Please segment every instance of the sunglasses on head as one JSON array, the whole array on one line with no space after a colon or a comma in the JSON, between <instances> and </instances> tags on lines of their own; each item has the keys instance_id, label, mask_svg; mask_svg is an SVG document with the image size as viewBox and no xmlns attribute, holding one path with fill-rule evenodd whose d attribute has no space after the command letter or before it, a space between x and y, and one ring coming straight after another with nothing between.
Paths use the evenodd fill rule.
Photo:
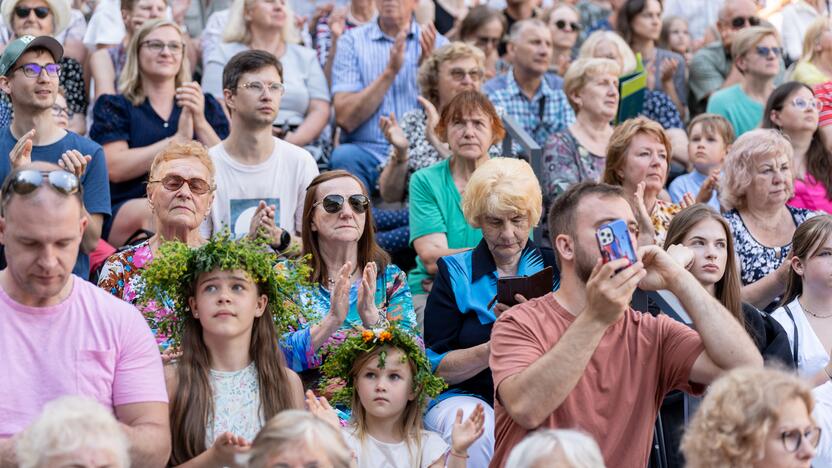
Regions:
<instances>
[{"instance_id":1,"label":"sunglasses on head","mask_svg":"<svg viewBox=\"0 0 832 468\"><path fill-rule=\"evenodd\" d=\"M6 180L2 188L2 196L3 206L7 202L12 193L19 195L27 195L33 193L40 187L44 185L50 186L58 193L68 196L78 194L81 189L79 178L73 174L63 170L44 170L26 169L18 172Z\"/></svg>"},{"instance_id":2,"label":"sunglasses on head","mask_svg":"<svg viewBox=\"0 0 832 468\"><path fill-rule=\"evenodd\" d=\"M37 18L42 19L46 18L49 15L50 11L48 7L33 7L35 8L18 6L14 10L16 16L22 19L28 18L33 10Z\"/></svg>"},{"instance_id":3,"label":"sunglasses on head","mask_svg":"<svg viewBox=\"0 0 832 468\"><path fill-rule=\"evenodd\" d=\"M342 195L332 194L326 196L321 200L313 204L313 208L322 205L325 211L332 214L340 212L343 208L345 202L345 198ZM365 213L369 207L370 203L368 197L362 194L355 194L349 196L347 200L353 211L359 214Z\"/></svg>"},{"instance_id":4,"label":"sunglasses on head","mask_svg":"<svg viewBox=\"0 0 832 468\"><path fill-rule=\"evenodd\" d=\"M731 27L736 30L737 29L741 29L747 25L752 26L758 26L760 23L760 19L755 16L745 17L740 16L734 17L731 21Z\"/></svg>"},{"instance_id":5,"label":"sunglasses on head","mask_svg":"<svg viewBox=\"0 0 832 468\"><path fill-rule=\"evenodd\" d=\"M203 195L215 189L204 179L198 178L193 178L187 179L177 175L167 175L161 179L151 180L147 183L161 183L164 188L169 191L174 192L178 191L183 185L187 183L191 192L197 195Z\"/></svg>"},{"instance_id":6,"label":"sunglasses on head","mask_svg":"<svg viewBox=\"0 0 832 468\"><path fill-rule=\"evenodd\" d=\"M557 20L554 24L558 29L563 31L567 31L566 27L569 26L571 31L581 31L581 24L574 22L568 22L564 20Z\"/></svg>"}]
</instances>

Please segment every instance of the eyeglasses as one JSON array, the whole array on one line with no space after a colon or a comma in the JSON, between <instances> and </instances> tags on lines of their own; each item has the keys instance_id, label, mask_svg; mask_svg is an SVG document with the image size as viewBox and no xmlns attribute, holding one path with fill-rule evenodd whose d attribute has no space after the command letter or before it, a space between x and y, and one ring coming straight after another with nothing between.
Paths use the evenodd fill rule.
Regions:
<instances>
[{"instance_id":1,"label":"eyeglasses","mask_svg":"<svg viewBox=\"0 0 832 468\"><path fill-rule=\"evenodd\" d=\"M167 175L161 179L151 180L147 183L161 183L166 190L173 192L180 190L183 185L187 183L191 192L196 195L203 195L214 190L216 188L203 179L199 178L194 178L186 179L177 175Z\"/></svg>"},{"instance_id":2,"label":"eyeglasses","mask_svg":"<svg viewBox=\"0 0 832 468\"><path fill-rule=\"evenodd\" d=\"M344 205L345 199L342 195L332 194L326 196L320 201L314 203L312 208L322 205L325 211L332 214L340 212ZM369 207L370 203L368 197L362 194L355 194L348 197L348 202L353 211L359 214L365 213Z\"/></svg>"},{"instance_id":3,"label":"eyeglasses","mask_svg":"<svg viewBox=\"0 0 832 468\"><path fill-rule=\"evenodd\" d=\"M800 97L797 97L792 100L792 105L797 109L801 111L811 108L813 108L820 112L824 104L820 101L815 99L808 99Z\"/></svg>"},{"instance_id":4,"label":"eyeglasses","mask_svg":"<svg viewBox=\"0 0 832 468\"><path fill-rule=\"evenodd\" d=\"M46 18L50 13L50 9L47 7L33 7L35 8L18 6L14 10L16 16L21 19L24 19L29 17L32 11L34 11L37 18L42 19Z\"/></svg>"},{"instance_id":5,"label":"eyeglasses","mask_svg":"<svg viewBox=\"0 0 832 468\"><path fill-rule=\"evenodd\" d=\"M495 47L500 43L501 38L497 37L489 37L481 36L483 37L478 36L475 43L479 47L484 47L490 45Z\"/></svg>"},{"instance_id":6,"label":"eyeglasses","mask_svg":"<svg viewBox=\"0 0 832 468\"><path fill-rule=\"evenodd\" d=\"M773 47L757 46L755 49L758 55L762 57L768 57L772 53L777 57L781 56L783 49L780 47Z\"/></svg>"},{"instance_id":7,"label":"eyeglasses","mask_svg":"<svg viewBox=\"0 0 832 468\"><path fill-rule=\"evenodd\" d=\"M67 107L61 106L55 103L52 107L52 112L54 117L60 117L64 113L70 120L74 116L74 112L70 111Z\"/></svg>"},{"instance_id":8,"label":"eyeglasses","mask_svg":"<svg viewBox=\"0 0 832 468\"><path fill-rule=\"evenodd\" d=\"M484 75L484 70L480 68L471 69L467 71L461 68L454 68L449 71L451 76L454 81L460 82L464 80L466 76L470 77L471 81L477 82L481 81Z\"/></svg>"},{"instance_id":9,"label":"eyeglasses","mask_svg":"<svg viewBox=\"0 0 832 468\"><path fill-rule=\"evenodd\" d=\"M168 42L166 43L162 41L158 40L146 40L141 43L141 46L145 47L151 51L157 54L161 54L166 47L171 53L175 55L179 55L184 50L184 45L182 42L174 41Z\"/></svg>"},{"instance_id":10,"label":"eyeglasses","mask_svg":"<svg viewBox=\"0 0 832 468\"><path fill-rule=\"evenodd\" d=\"M581 30L581 24L574 22L568 22L564 20L557 20L554 24L559 30L566 31L572 31L577 32ZM571 28L568 30L566 29L567 25Z\"/></svg>"},{"instance_id":11,"label":"eyeglasses","mask_svg":"<svg viewBox=\"0 0 832 468\"><path fill-rule=\"evenodd\" d=\"M794 453L799 449L803 440L805 440L814 447L818 446L821 433L821 428L814 426L804 431L797 429L782 432L780 436L783 443L784 448L787 452Z\"/></svg>"},{"instance_id":12,"label":"eyeglasses","mask_svg":"<svg viewBox=\"0 0 832 468\"><path fill-rule=\"evenodd\" d=\"M53 77L58 77L61 70L61 65L53 63L43 65L32 63L28 63L14 69L13 72L22 69L25 76L31 78L39 77L44 70L45 70L48 76Z\"/></svg>"},{"instance_id":13,"label":"eyeglasses","mask_svg":"<svg viewBox=\"0 0 832 468\"><path fill-rule=\"evenodd\" d=\"M239 85L239 86L261 96L264 90L268 90L270 94L278 95L282 95L285 87L282 83L274 82L269 83L265 83L258 81L251 82L245 83Z\"/></svg>"},{"instance_id":14,"label":"eyeglasses","mask_svg":"<svg viewBox=\"0 0 832 468\"><path fill-rule=\"evenodd\" d=\"M45 183L53 188L56 192L68 196L80 193L81 188L79 178L73 174L63 170L56 170L46 171L30 169L26 169L18 172L13 176L6 180L2 187L2 205L5 206L9 199L12 193L20 195L28 195L35 191Z\"/></svg>"},{"instance_id":15,"label":"eyeglasses","mask_svg":"<svg viewBox=\"0 0 832 468\"><path fill-rule=\"evenodd\" d=\"M758 26L760 23L760 19L755 16L745 17L740 16L734 17L731 21L731 25L732 29L737 30L743 28L747 25L754 26Z\"/></svg>"}]
</instances>

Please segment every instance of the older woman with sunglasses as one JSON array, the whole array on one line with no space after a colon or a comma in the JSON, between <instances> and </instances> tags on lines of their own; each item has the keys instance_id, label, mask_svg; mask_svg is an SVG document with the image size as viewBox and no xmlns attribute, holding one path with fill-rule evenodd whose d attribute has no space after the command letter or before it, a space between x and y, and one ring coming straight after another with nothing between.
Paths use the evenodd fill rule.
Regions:
<instances>
[{"instance_id":1,"label":"older woman with sunglasses","mask_svg":"<svg viewBox=\"0 0 832 468\"><path fill-rule=\"evenodd\" d=\"M102 236L115 246L122 246L136 231L152 229L152 215L145 197L145 182L154 157L172 141L184 143L195 139L209 147L217 144L229 134L228 122L220 104L211 96L203 93L198 83L191 82L187 58L185 54L185 34L176 23L166 20L152 20L145 23L132 38L128 47L126 63L120 81L120 95L102 95L96 103L90 137L103 146L109 171L112 205L112 217L105 223Z\"/></svg>"},{"instance_id":2,"label":"older woman with sunglasses","mask_svg":"<svg viewBox=\"0 0 832 468\"><path fill-rule=\"evenodd\" d=\"M143 286L142 271L156 256L159 248L164 241L178 240L192 247L198 247L205 242L198 228L209 212L214 194L214 166L205 146L193 141L185 144L172 143L156 155L151 166L149 182L146 188L156 230L155 234L147 240L123 250L111 256L104 265L98 279L98 286L117 297L140 307L150 326L156 334L157 343L166 347L168 337L156 332L156 318L172 313L170 304L150 305L137 304Z\"/></svg>"},{"instance_id":3,"label":"older woman with sunglasses","mask_svg":"<svg viewBox=\"0 0 832 468\"><path fill-rule=\"evenodd\" d=\"M57 36L66 29L70 22L69 2L62 0L7 0L2 3L0 14L13 33L8 42L23 35L41 36ZM79 41L64 40L65 53L59 62L61 67L59 83L65 89L69 110L73 113L68 129L80 134L86 134L86 125L85 116L88 104L85 89L82 64L76 59L68 56L68 52L73 49L73 41L83 53L84 47ZM12 119L11 103L7 94L0 92L0 126L4 126ZM0 46L1 51L9 43Z\"/></svg>"},{"instance_id":4,"label":"older woman with sunglasses","mask_svg":"<svg viewBox=\"0 0 832 468\"><path fill-rule=\"evenodd\" d=\"M581 30L580 15L576 7L569 3L561 2L548 9L544 15L543 20L550 28L552 35L552 40L553 50L550 69L560 76L564 76L572 61L573 53L574 48Z\"/></svg>"},{"instance_id":5,"label":"older woman with sunglasses","mask_svg":"<svg viewBox=\"0 0 832 468\"><path fill-rule=\"evenodd\" d=\"M398 321L404 329L413 330L416 324L411 297L404 272L390 262L390 257L374 241L373 218L367 191L359 179L346 171L334 170L318 175L309 185L305 198L302 222L303 254L310 257L312 267L309 279L313 286L300 294L299 301L312 311L313 319L283 337L281 344L289 366L294 370L300 372L318 368L322 363L326 352L344 341L348 330L356 327L373 328L383 327L390 321ZM317 379L318 373L314 371L300 374L308 389Z\"/></svg>"}]
</instances>

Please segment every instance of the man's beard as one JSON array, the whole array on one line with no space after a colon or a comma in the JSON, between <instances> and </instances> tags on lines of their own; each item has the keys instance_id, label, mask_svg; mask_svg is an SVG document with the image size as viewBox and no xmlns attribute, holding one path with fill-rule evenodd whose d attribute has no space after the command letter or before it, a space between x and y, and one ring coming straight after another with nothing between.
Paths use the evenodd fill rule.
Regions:
<instances>
[{"instance_id":1,"label":"man's beard","mask_svg":"<svg viewBox=\"0 0 832 468\"><path fill-rule=\"evenodd\" d=\"M575 271L580 280L585 284L587 283L592 273L592 271L599 257L599 253L592 254L583 248L580 244L576 242L575 247Z\"/></svg>"}]
</instances>

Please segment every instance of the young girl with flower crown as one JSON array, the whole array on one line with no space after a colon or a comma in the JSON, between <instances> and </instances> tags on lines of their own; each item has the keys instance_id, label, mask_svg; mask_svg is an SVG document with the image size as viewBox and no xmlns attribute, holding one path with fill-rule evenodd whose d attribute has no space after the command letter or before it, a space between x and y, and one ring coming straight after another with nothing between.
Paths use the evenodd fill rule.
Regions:
<instances>
[{"instance_id":1,"label":"young girl with flower crown","mask_svg":"<svg viewBox=\"0 0 832 468\"><path fill-rule=\"evenodd\" d=\"M346 378L341 384L342 388L332 396L335 403L348 403L352 410L350 425L342 430L349 446L354 450L359 468L393 467L410 468L444 467L463 468L467 466L467 449L483 434L484 409L479 405L463 423L462 409L458 411L452 434L452 443L449 448L440 435L422 428L422 416L427 397L435 397L446 386L441 379L433 375L422 344L415 338L393 324L386 329L368 330L353 334L331 354L321 370L328 379L322 384L331 389L333 381ZM313 412L318 412L320 405L329 405L324 399L321 404L312 398L307 398L307 403Z\"/></svg>"},{"instance_id":2,"label":"young girl with flower crown","mask_svg":"<svg viewBox=\"0 0 832 468\"><path fill-rule=\"evenodd\" d=\"M172 452L171 465L187 467L238 466L235 456L248 450L251 442L267 420L282 410L303 407L303 389L299 376L285 367L284 360L276 345L282 326L290 320L289 305L276 297L283 281L273 267L273 259L257 242L248 240L233 241L221 234L195 250L180 242L163 245L157 258L144 274L149 294L166 294L175 301L175 323L161 323L159 328L171 330L173 339L181 342L182 355L174 365L166 367L171 410Z\"/></svg>"}]
</instances>

